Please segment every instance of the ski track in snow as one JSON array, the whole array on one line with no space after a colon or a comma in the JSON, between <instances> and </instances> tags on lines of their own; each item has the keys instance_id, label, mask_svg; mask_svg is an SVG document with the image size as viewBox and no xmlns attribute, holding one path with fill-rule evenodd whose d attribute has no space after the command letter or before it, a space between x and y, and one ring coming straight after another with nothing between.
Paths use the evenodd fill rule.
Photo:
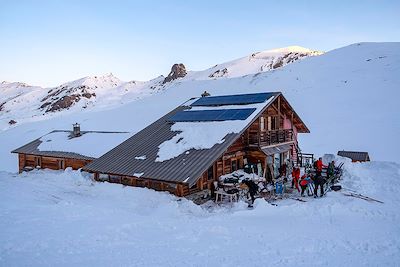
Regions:
<instances>
[{"instance_id":1,"label":"ski track in snow","mask_svg":"<svg viewBox=\"0 0 400 267\"><path fill-rule=\"evenodd\" d=\"M248 210L244 202L223 206L200 207L185 199L181 199L164 192L156 192L150 189L126 187L116 184L94 183L77 171L60 171L42 170L18 175L5 172L0 172L0 230L0 266L225 266L398 266L400 258L400 216L398 210L400 199L397 191L400 185L400 164L385 162L366 163L346 164L342 186L383 201L383 205L345 196L339 192L330 192L322 199L307 198L305 203L289 199L277 202L279 206L273 206L262 200L257 200L253 210Z\"/></svg>"}]
</instances>

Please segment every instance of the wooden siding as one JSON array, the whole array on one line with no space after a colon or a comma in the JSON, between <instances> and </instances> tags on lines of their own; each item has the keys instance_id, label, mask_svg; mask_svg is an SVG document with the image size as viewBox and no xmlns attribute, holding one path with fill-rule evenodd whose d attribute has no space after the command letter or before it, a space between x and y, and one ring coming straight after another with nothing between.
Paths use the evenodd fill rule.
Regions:
<instances>
[{"instance_id":1,"label":"wooden siding","mask_svg":"<svg viewBox=\"0 0 400 267\"><path fill-rule=\"evenodd\" d=\"M126 186L139 187L144 187L156 190L157 191L165 191L169 192L178 196L182 196L189 195L189 189L188 185L162 181L157 180L147 179L137 177L125 176L114 175L108 174L108 182L121 184ZM99 178L100 177L99 173L94 173L94 179L98 181L104 181Z\"/></svg>"},{"instance_id":2,"label":"wooden siding","mask_svg":"<svg viewBox=\"0 0 400 267\"><path fill-rule=\"evenodd\" d=\"M48 169L59 170L63 165L65 170L65 168L70 167L75 170L83 167L92 161L90 160L86 160L67 158L50 157L46 156L31 155L19 153L18 155L19 159L19 171L21 172L25 167L29 167L36 168L39 161L40 165L40 168L44 169ZM63 160L63 164L59 163Z\"/></svg>"}]
</instances>

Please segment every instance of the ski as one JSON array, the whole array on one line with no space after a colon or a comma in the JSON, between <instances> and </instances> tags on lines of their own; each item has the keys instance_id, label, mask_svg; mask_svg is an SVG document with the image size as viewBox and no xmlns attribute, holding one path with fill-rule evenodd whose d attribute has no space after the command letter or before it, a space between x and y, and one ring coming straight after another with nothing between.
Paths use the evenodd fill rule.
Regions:
<instances>
[{"instance_id":1,"label":"ski","mask_svg":"<svg viewBox=\"0 0 400 267\"><path fill-rule=\"evenodd\" d=\"M278 204L270 202L267 201L267 203L273 206L278 206Z\"/></svg>"},{"instance_id":2,"label":"ski","mask_svg":"<svg viewBox=\"0 0 400 267\"><path fill-rule=\"evenodd\" d=\"M291 199L296 200L302 202L307 202L307 201L299 198L289 197Z\"/></svg>"},{"instance_id":3,"label":"ski","mask_svg":"<svg viewBox=\"0 0 400 267\"><path fill-rule=\"evenodd\" d=\"M376 202L384 204L382 203L385 203L381 201L373 198L370 198L370 197L359 194L351 193L343 193L343 195L357 198L365 200L371 202Z\"/></svg>"}]
</instances>

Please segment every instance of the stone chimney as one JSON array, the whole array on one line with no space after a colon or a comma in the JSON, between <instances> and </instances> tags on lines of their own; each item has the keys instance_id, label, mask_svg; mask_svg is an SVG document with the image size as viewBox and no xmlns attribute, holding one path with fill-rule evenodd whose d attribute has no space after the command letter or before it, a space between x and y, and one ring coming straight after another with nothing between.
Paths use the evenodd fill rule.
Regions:
<instances>
[{"instance_id":1,"label":"stone chimney","mask_svg":"<svg viewBox=\"0 0 400 267\"><path fill-rule=\"evenodd\" d=\"M73 137L79 137L81 135L80 128L80 124L76 123L74 124L73 125Z\"/></svg>"}]
</instances>

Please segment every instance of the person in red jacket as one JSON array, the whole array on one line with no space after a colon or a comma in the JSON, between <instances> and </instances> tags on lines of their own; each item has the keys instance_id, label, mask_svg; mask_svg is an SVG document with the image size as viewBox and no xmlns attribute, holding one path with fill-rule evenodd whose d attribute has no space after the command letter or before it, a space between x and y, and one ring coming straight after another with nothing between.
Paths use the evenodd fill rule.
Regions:
<instances>
[{"instance_id":1,"label":"person in red jacket","mask_svg":"<svg viewBox=\"0 0 400 267\"><path fill-rule=\"evenodd\" d=\"M319 177L322 175L322 169L323 167L327 167L327 166L323 164L321 156L316 162L316 176Z\"/></svg>"},{"instance_id":2,"label":"person in red jacket","mask_svg":"<svg viewBox=\"0 0 400 267\"><path fill-rule=\"evenodd\" d=\"M300 191L299 186L299 182L298 184L300 177L300 169L297 165L297 167L294 167L292 174L292 188L294 184L299 193Z\"/></svg>"},{"instance_id":3,"label":"person in red jacket","mask_svg":"<svg viewBox=\"0 0 400 267\"><path fill-rule=\"evenodd\" d=\"M301 178L300 182L299 182L301 189L301 196L303 197L305 192L307 188L308 183L311 181L311 175L307 176L307 174L304 174Z\"/></svg>"},{"instance_id":4,"label":"person in red jacket","mask_svg":"<svg viewBox=\"0 0 400 267\"><path fill-rule=\"evenodd\" d=\"M293 166L291 176L292 174L292 186L291 186L293 190L294 186L295 178L296 168L297 167Z\"/></svg>"}]
</instances>

